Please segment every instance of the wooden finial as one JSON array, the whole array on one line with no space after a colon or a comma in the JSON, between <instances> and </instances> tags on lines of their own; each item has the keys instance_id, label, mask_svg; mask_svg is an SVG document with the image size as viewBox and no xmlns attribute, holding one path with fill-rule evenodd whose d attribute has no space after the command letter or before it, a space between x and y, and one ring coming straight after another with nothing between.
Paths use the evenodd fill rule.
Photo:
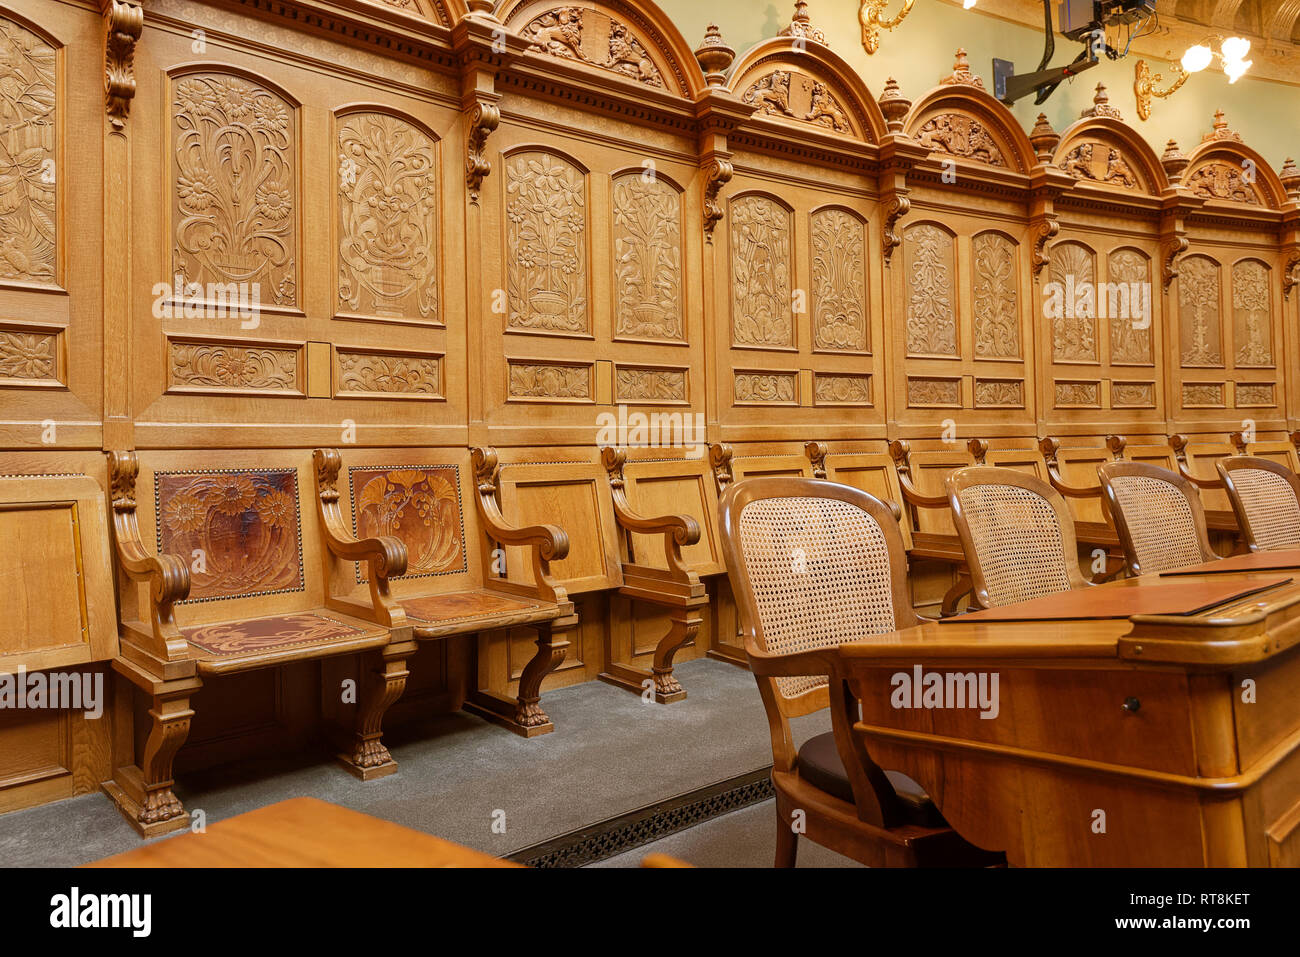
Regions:
<instances>
[{"instance_id":1,"label":"wooden finial","mask_svg":"<svg viewBox=\"0 0 1300 957\"><path fill-rule=\"evenodd\" d=\"M779 36L812 40L823 45L829 46L828 42L823 31L812 27L806 0L797 0L791 23L779 32Z\"/></svg>"},{"instance_id":2,"label":"wooden finial","mask_svg":"<svg viewBox=\"0 0 1300 957\"><path fill-rule=\"evenodd\" d=\"M1105 84L1099 82L1096 87L1093 106L1082 111L1080 117L1102 117L1123 120L1122 112L1117 108L1109 104L1109 96Z\"/></svg>"},{"instance_id":3,"label":"wooden finial","mask_svg":"<svg viewBox=\"0 0 1300 957\"><path fill-rule=\"evenodd\" d=\"M903 95L897 82L893 77L889 77L881 94L878 101L882 111L886 118L887 128L891 133L898 133L902 131L904 126L904 119L911 107L911 101Z\"/></svg>"},{"instance_id":4,"label":"wooden finial","mask_svg":"<svg viewBox=\"0 0 1300 957\"><path fill-rule=\"evenodd\" d=\"M705 74L706 81L710 87L719 88L726 84L726 72L736 57L735 50L728 46L723 39L718 26L712 23L707 27L705 37L701 44L693 53Z\"/></svg>"},{"instance_id":5,"label":"wooden finial","mask_svg":"<svg viewBox=\"0 0 1300 957\"><path fill-rule=\"evenodd\" d=\"M1061 138L1052 127L1045 113L1040 113L1035 124L1030 133L1029 139L1035 150L1036 156L1040 162L1049 162Z\"/></svg>"},{"instance_id":6,"label":"wooden finial","mask_svg":"<svg viewBox=\"0 0 1300 957\"><path fill-rule=\"evenodd\" d=\"M985 89L982 80L971 72L967 54L964 48L959 48L955 57L952 75L940 79L940 85L968 85L981 89Z\"/></svg>"}]
</instances>

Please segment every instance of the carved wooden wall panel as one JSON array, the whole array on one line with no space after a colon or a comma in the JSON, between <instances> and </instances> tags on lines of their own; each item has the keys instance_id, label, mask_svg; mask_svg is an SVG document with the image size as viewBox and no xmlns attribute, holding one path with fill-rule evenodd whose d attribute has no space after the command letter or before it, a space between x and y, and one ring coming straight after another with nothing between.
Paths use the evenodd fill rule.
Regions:
<instances>
[{"instance_id":1,"label":"carved wooden wall panel","mask_svg":"<svg viewBox=\"0 0 1300 957\"><path fill-rule=\"evenodd\" d=\"M0 192L5 196L0 211L0 280L50 284L56 283L59 212L56 187L58 129L56 76L57 54L55 48L42 36L17 21L0 15L0 86L4 91L4 107L0 114Z\"/></svg>"}]
</instances>

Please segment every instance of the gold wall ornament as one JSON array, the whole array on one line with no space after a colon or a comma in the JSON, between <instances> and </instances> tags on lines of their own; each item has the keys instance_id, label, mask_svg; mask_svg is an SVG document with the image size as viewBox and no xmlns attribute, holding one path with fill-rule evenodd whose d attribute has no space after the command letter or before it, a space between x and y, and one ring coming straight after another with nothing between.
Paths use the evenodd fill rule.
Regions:
<instances>
[{"instance_id":1,"label":"gold wall ornament","mask_svg":"<svg viewBox=\"0 0 1300 957\"><path fill-rule=\"evenodd\" d=\"M142 33L144 16L142 7L137 3L113 0L106 13L105 67L105 93L106 111L113 129L121 130L129 113L130 103L137 91L133 66L135 45Z\"/></svg>"},{"instance_id":2,"label":"gold wall ornament","mask_svg":"<svg viewBox=\"0 0 1300 957\"><path fill-rule=\"evenodd\" d=\"M915 0L905 0L897 15L891 18L886 16L885 9L890 0L860 0L859 18L862 29L862 45L868 54L874 54L879 48L882 30L891 30L900 25L914 6Z\"/></svg>"},{"instance_id":3,"label":"gold wall ornament","mask_svg":"<svg viewBox=\"0 0 1300 957\"><path fill-rule=\"evenodd\" d=\"M1172 65L1176 81L1167 89L1161 90L1155 85L1163 81L1163 74L1153 74L1145 60L1139 59L1135 65L1134 89L1139 117L1143 122L1150 118L1153 98L1167 98L1180 89L1192 74L1204 70L1216 60L1220 61L1230 83L1235 83L1254 62L1243 59L1250 49L1250 42L1242 37L1223 37L1216 34L1188 48L1179 62ZM1166 52L1166 58L1172 60L1173 52Z\"/></svg>"},{"instance_id":4,"label":"gold wall ornament","mask_svg":"<svg viewBox=\"0 0 1300 957\"><path fill-rule=\"evenodd\" d=\"M1163 74L1159 73L1153 74L1145 59L1139 59L1135 66L1135 78L1134 87L1138 116L1143 121L1150 120L1153 98L1167 98L1177 91L1187 81L1191 74L1183 71L1180 67L1174 66L1176 79L1172 86L1164 90L1157 89L1155 85L1163 81Z\"/></svg>"}]
</instances>

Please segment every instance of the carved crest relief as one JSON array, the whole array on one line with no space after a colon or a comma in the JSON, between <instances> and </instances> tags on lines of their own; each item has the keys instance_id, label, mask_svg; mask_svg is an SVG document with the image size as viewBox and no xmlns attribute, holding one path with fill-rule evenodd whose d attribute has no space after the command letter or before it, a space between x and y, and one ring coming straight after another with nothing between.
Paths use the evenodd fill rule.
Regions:
<instances>
[{"instance_id":1,"label":"carved crest relief","mask_svg":"<svg viewBox=\"0 0 1300 957\"><path fill-rule=\"evenodd\" d=\"M814 213L811 218L812 325L815 348L826 350L867 351L867 341L864 244L866 228L861 220L842 209L826 209Z\"/></svg>"},{"instance_id":2,"label":"carved crest relief","mask_svg":"<svg viewBox=\"0 0 1300 957\"><path fill-rule=\"evenodd\" d=\"M438 319L436 264L438 245L435 145L428 135L406 122L387 113L353 113L339 119L338 134L339 310L386 318Z\"/></svg>"},{"instance_id":3,"label":"carved crest relief","mask_svg":"<svg viewBox=\"0 0 1300 957\"><path fill-rule=\"evenodd\" d=\"M1108 272L1112 290L1118 283L1127 288L1128 310L1109 309L1111 359L1112 363L1143 364L1153 362L1151 330L1155 317L1151 312L1154 297L1151 288L1150 261L1138 251L1131 249L1121 249L1110 252L1108 259ZM1136 315L1133 292L1135 288L1148 290L1143 294L1147 310L1147 316Z\"/></svg>"},{"instance_id":4,"label":"carved crest relief","mask_svg":"<svg viewBox=\"0 0 1300 957\"><path fill-rule=\"evenodd\" d=\"M795 70L777 69L752 83L742 96L744 102L756 106L759 113L815 124L839 133L852 134L853 128L845 109L827 84Z\"/></svg>"},{"instance_id":5,"label":"carved crest relief","mask_svg":"<svg viewBox=\"0 0 1300 957\"><path fill-rule=\"evenodd\" d=\"M1237 366L1268 366L1273 364L1273 356L1270 323L1271 303L1269 285L1269 270L1258 260L1244 260L1234 265L1232 272L1232 293L1234 320L1234 339Z\"/></svg>"},{"instance_id":6,"label":"carved crest relief","mask_svg":"<svg viewBox=\"0 0 1300 957\"><path fill-rule=\"evenodd\" d=\"M301 550L297 474L293 469L216 471L200 473L156 473L157 551L182 556L189 565L201 552L203 561L191 565L190 602L303 590L304 585Z\"/></svg>"},{"instance_id":7,"label":"carved crest relief","mask_svg":"<svg viewBox=\"0 0 1300 957\"><path fill-rule=\"evenodd\" d=\"M1212 161L1198 168L1190 177L1187 182L1188 187L1194 195L1212 199L1219 199L1253 205L1261 205L1260 197L1254 185L1246 180L1242 167L1223 161Z\"/></svg>"},{"instance_id":8,"label":"carved crest relief","mask_svg":"<svg viewBox=\"0 0 1300 957\"><path fill-rule=\"evenodd\" d=\"M909 227L904 233L905 271L907 284L908 306L906 325L908 354L916 356L957 356L956 318L952 279L954 268L954 250L952 235L936 225L919 223Z\"/></svg>"},{"instance_id":9,"label":"carved crest relief","mask_svg":"<svg viewBox=\"0 0 1300 957\"><path fill-rule=\"evenodd\" d=\"M974 316L974 354L981 358L1004 359L1021 358L1020 329L1018 306L1018 286L1015 265L1015 244L1003 234L987 232L974 237L972 241L972 277Z\"/></svg>"},{"instance_id":10,"label":"carved crest relief","mask_svg":"<svg viewBox=\"0 0 1300 957\"><path fill-rule=\"evenodd\" d=\"M1134 190L1140 188L1140 181L1120 152L1104 143L1092 142L1078 145L1068 153L1061 165L1064 170L1077 178Z\"/></svg>"},{"instance_id":11,"label":"carved crest relief","mask_svg":"<svg viewBox=\"0 0 1300 957\"><path fill-rule=\"evenodd\" d=\"M1183 366L1201 366L1222 364L1220 284L1220 268L1218 263L1202 254L1185 258L1181 263L1179 279L1181 358Z\"/></svg>"},{"instance_id":12,"label":"carved crest relief","mask_svg":"<svg viewBox=\"0 0 1300 957\"><path fill-rule=\"evenodd\" d=\"M1051 248L1049 270L1050 279L1060 292L1059 305L1052 318L1053 360L1059 362L1098 362L1096 315L1096 267L1094 255L1090 250L1078 243L1066 242L1056 244Z\"/></svg>"},{"instance_id":13,"label":"carved crest relief","mask_svg":"<svg viewBox=\"0 0 1300 957\"><path fill-rule=\"evenodd\" d=\"M549 332L585 333L588 329L587 302L587 229L586 176L564 158L536 150L512 156L506 166L506 177L508 326L512 328Z\"/></svg>"},{"instance_id":14,"label":"carved crest relief","mask_svg":"<svg viewBox=\"0 0 1300 957\"><path fill-rule=\"evenodd\" d=\"M412 466L393 468L351 468L349 472L354 532L361 539L385 536L396 536L406 545L408 554L407 578L462 572L467 566L464 546L459 477L456 466ZM365 581L359 564L356 572L358 582Z\"/></svg>"},{"instance_id":15,"label":"carved crest relief","mask_svg":"<svg viewBox=\"0 0 1300 957\"><path fill-rule=\"evenodd\" d=\"M922 145L931 150L978 161L995 166L1003 167L1007 165L1001 150L993 136L977 119L963 114L949 113L936 116L927 121L917 133L916 138Z\"/></svg>"},{"instance_id":16,"label":"carved crest relief","mask_svg":"<svg viewBox=\"0 0 1300 957\"><path fill-rule=\"evenodd\" d=\"M681 282L682 247L681 196L670 184L641 173L629 173L614 179L613 230L617 299L616 336L683 342L685 336Z\"/></svg>"},{"instance_id":17,"label":"carved crest relief","mask_svg":"<svg viewBox=\"0 0 1300 957\"><path fill-rule=\"evenodd\" d=\"M276 94L242 77L220 74L187 76L177 83L173 105L173 171L174 271L188 284L258 283L260 302L284 307L297 305L296 146L294 109Z\"/></svg>"},{"instance_id":18,"label":"carved crest relief","mask_svg":"<svg viewBox=\"0 0 1300 957\"><path fill-rule=\"evenodd\" d=\"M519 33L529 41L531 50L609 70L652 87L665 87L663 77L641 41L635 37L628 26L597 10L576 6L562 6L534 18Z\"/></svg>"},{"instance_id":19,"label":"carved crest relief","mask_svg":"<svg viewBox=\"0 0 1300 957\"><path fill-rule=\"evenodd\" d=\"M57 217L56 202L56 125L55 50L41 38L12 20L0 16L0 278L43 283L55 282Z\"/></svg>"},{"instance_id":20,"label":"carved crest relief","mask_svg":"<svg viewBox=\"0 0 1300 957\"><path fill-rule=\"evenodd\" d=\"M785 207L767 197L750 195L732 200L730 204L730 226L733 332L734 344L745 345L787 347L794 345L790 267L791 261L791 215Z\"/></svg>"}]
</instances>

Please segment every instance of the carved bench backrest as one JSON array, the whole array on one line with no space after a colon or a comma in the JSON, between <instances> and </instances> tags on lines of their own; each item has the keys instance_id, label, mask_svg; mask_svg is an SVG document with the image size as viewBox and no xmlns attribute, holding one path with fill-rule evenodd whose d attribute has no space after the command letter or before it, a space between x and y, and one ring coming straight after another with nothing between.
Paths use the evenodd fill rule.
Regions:
<instances>
[{"instance_id":1,"label":"carved bench backrest","mask_svg":"<svg viewBox=\"0 0 1300 957\"><path fill-rule=\"evenodd\" d=\"M690 570L701 576L723 573L725 569L717 533L717 514L718 492L713 468L707 459L637 460L629 459L624 467L627 496L630 504L640 515L653 516L679 514L694 517L701 530L700 541L681 548L683 557ZM632 534L631 545L635 560L655 568L667 567L662 535Z\"/></svg>"}]
</instances>

